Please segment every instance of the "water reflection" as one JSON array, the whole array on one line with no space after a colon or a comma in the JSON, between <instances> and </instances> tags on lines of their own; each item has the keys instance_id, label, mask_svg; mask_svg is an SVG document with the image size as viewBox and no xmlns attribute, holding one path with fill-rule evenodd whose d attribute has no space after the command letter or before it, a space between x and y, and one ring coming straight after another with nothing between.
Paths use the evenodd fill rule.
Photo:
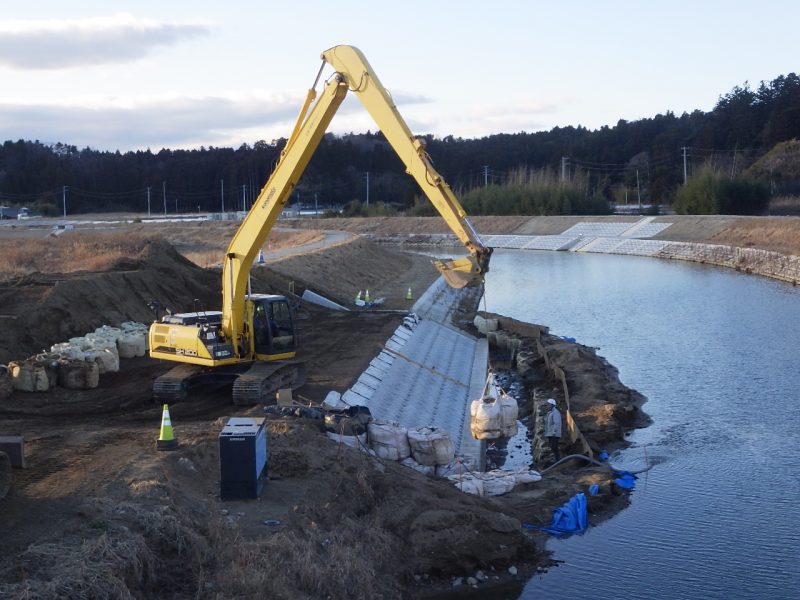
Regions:
<instances>
[{"instance_id":1,"label":"water reflection","mask_svg":"<svg viewBox=\"0 0 800 600\"><path fill-rule=\"evenodd\" d=\"M576 337L579 342L594 347L620 370L621 380L650 398L645 407L655 424L632 435L633 446L618 458L627 463L642 462L645 449L649 460L659 463L634 493L631 507L581 537L549 542L562 565L529 582L521 598L796 598L800 583L797 566L800 556L793 518L800 507L800 460L798 394L800 387L800 289L782 283L706 266L642 258L550 252L496 251L487 280L487 310L550 326L554 334Z\"/></svg>"}]
</instances>

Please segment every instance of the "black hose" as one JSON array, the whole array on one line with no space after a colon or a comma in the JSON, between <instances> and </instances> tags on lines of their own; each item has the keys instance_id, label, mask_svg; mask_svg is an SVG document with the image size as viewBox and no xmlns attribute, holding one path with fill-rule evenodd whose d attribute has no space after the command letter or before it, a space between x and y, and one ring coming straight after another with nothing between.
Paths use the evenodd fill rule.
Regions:
<instances>
[{"instance_id":1,"label":"black hose","mask_svg":"<svg viewBox=\"0 0 800 600\"><path fill-rule=\"evenodd\" d=\"M619 473L624 471L636 475L647 471L651 469L653 465L649 465L646 468L635 471L628 471L616 468L606 462L602 462L590 457L580 454L573 454L562 458L547 468L540 472L543 475L563 463L573 459L581 459L599 466L608 468L612 471Z\"/></svg>"}]
</instances>

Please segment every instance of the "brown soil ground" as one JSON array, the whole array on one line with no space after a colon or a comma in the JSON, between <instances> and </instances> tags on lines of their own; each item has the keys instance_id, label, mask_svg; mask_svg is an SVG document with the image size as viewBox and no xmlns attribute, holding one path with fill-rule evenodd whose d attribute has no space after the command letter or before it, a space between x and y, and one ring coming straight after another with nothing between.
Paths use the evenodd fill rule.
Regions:
<instances>
[{"instance_id":1,"label":"brown soil ground","mask_svg":"<svg viewBox=\"0 0 800 600\"><path fill-rule=\"evenodd\" d=\"M17 393L0 402L0 433L25 436L28 469L16 472L16 487L0 506L0 596L12 598L110 597L239 598L394 598L423 596L449 589L452 576L469 576L481 568L494 584L507 581L506 568L515 564L521 569L511 585L521 586L530 570L548 562L536 539L520 527L521 522L546 523L553 508L594 481L603 484L606 493L591 500L592 520L624 506L626 499L608 493L608 472L589 469L561 471L502 498L476 498L393 463L377 460L326 439L317 420L270 417L270 479L260 502L219 502L217 436L228 415L263 415L259 407L244 411L230 406L230 389L208 389L169 409L180 449L166 454L154 451L162 410L151 401L151 382L170 366L147 358L123 360L120 373L103 375L97 390L77 391L58 388L47 393ZM144 244L138 255L115 259L105 271L39 272L7 277L0 284L3 332L0 342L0 362L21 358L103 324L152 320L146 304L153 298L178 311L192 310L195 297L205 309L218 306L220 271L198 268L161 239ZM427 260L360 240L288 258L254 271L253 291L286 293L292 287L298 295L307 287L347 304L358 289L369 288L373 296L386 296L386 309L407 309L406 288L423 291L437 275ZM298 313L302 359L307 362L308 382L297 394L304 402L319 402L330 389L342 391L356 379L403 317L400 311L331 312L303 303ZM221 243L228 231L205 231L201 249ZM587 396L617 393L606 385L612 378L586 386ZM198 245L194 231L182 243ZM531 386L552 386L552 382L532 380Z\"/></svg>"}]
</instances>

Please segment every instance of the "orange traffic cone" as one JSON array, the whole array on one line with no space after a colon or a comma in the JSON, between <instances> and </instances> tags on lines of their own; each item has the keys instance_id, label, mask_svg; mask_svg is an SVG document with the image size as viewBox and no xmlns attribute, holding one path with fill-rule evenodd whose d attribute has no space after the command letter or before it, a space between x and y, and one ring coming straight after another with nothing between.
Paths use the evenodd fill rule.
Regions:
<instances>
[{"instance_id":1,"label":"orange traffic cone","mask_svg":"<svg viewBox=\"0 0 800 600\"><path fill-rule=\"evenodd\" d=\"M157 450L172 450L177 448L178 444L173 434L170 416L167 403L163 407L162 420L159 438L157 441Z\"/></svg>"}]
</instances>

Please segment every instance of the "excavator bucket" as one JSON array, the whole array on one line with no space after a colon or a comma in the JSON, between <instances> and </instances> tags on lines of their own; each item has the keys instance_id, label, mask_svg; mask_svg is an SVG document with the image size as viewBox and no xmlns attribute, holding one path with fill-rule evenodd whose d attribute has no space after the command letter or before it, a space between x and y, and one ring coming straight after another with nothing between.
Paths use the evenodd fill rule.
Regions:
<instances>
[{"instance_id":1,"label":"excavator bucket","mask_svg":"<svg viewBox=\"0 0 800 600\"><path fill-rule=\"evenodd\" d=\"M443 277L449 286L456 289L460 289L466 287L474 287L479 285L483 282L484 272L478 265L478 259L474 256L470 256L465 258L453 260L452 259L434 260L432 262L435 267Z\"/></svg>"}]
</instances>

